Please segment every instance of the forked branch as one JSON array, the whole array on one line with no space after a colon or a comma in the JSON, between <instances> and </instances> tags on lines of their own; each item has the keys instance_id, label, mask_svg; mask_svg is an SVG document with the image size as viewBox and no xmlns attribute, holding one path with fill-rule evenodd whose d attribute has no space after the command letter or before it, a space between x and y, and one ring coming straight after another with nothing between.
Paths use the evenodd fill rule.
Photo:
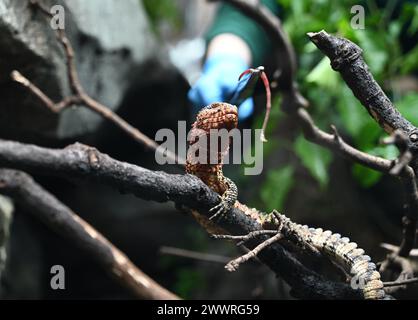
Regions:
<instances>
[{"instance_id":1,"label":"forked branch","mask_svg":"<svg viewBox=\"0 0 418 320\"><path fill-rule=\"evenodd\" d=\"M43 91L18 71L14 70L11 74L13 80L25 87L45 105L49 109L53 112L59 113L66 108L73 106L82 105L103 117L113 123L126 133L133 139L144 146L154 151L162 154L175 163L184 164L185 160L179 157L169 150L162 150L156 142L131 125L115 113L108 107L104 105L92 98L86 93L81 84L74 59L75 55L73 48L64 30L58 28L56 31L57 39L62 46L64 51L67 68L67 74L72 93L70 97L64 97L60 102L55 102L51 99ZM47 17L52 18L52 14L37 0L30 0L30 2L36 10L38 10Z\"/></svg>"},{"instance_id":2,"label":"forked branch","mask_svg":"<svg viewBox=\"0 0 418 320\"><path fill-rule=\"evenodd\" d=\"M179 297L162 287L139 269L130 261L128 257L124 254L89 224L81 218L51 194L40 186L28 175L20 171L4 169L0 169L0 193L11 196L17 203L60 235L65 237L84 250L94 259L110 274L122 285L129 289L135 296L141 299L156 299L160 300L173 299L179 299Z\"/></svg>"},{"instance_id":3,"label":"forked branch","mask_svg":"<svg viewBox=\"0 0 418 320\"><path fill-rule=\"evenodd\" d=\"M126 193L131 193L141 198L161 202L172 201L179 205L195 210L209 218L209 210L218 203L219 195L213 191L195 176L186 174L182 175L153 171L113 159L107 155L101 153L94 148L79 144L72 145L64 149L50 149L0 139L0 166L42 174L57 176L72 180L87 180L111 186ZM276 243L265 248L258 255L259 259L285 280L292 287L295 294L300 298L335 299L361 299L361 293L353 289L347 284L328 281L299 262L279 244ZM247 214L235 207L228 215L216 223L223 229L232 234L246 234L264 229L256 218ZM249 240L246 245L251 250L265 240L256 238Z\"/></svg>"}]
</instances>

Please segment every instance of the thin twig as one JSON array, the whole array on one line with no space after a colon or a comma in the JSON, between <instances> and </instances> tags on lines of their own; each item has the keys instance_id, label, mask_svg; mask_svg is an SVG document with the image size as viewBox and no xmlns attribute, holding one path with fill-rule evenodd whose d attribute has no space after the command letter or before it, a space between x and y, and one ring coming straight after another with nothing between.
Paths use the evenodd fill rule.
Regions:
<instances>
[{"instance_id":1,"label":"thin twig","mask_svg":"<svg viewBox=\"0 0 418 320\"><path fill-rule=\"evenodd\" d=\"M237 247L243 245L248 241L258 237L262 235L271 235L276 234L279 232L276 230L260 230L258 231L254 231L249 233L245 235L236 236L232 235L211 235L212 238L217 239L232 240L236 241L237 240L241 240L237 243Z\"/></svg>"},{"instance_id":2,"label":"thin twig","mask_svg":"<svg viewBox=\"0 0 418 320\"><path fill-rule=\"evenodd\" d=\"M418 283L418 278L411 278L413 279L408 279L400 281L397 281L383 282L384 287L402 286L411 284L415 284Z\"/></svg>"},{"instance_id":3,"label":"thin twig","mask_svg":"<svg viewBox=\"0 0 418 320\"><path fill-rule=\"evenodd\" d=\"M322 52L330 58L333 69L339 72L347 84L352 90L354 94L367 110L373 118L387 132L394 135L393 140L401 151L401 155L387 173L401 177L408 198L406 214L403 219L403 239L398 253L400 256L407 257L414 246L416 241L416 231L418 220L418 190L416 182L417 163L416 154L418 147L417 128L402 116L389 99L374 79L362 57L362 51L357 45L346 39L337 37L330 35L324 31L314 33L308 33L309 38ZM412 162L412 168L408 165Z\"/></svg>"},{"instance_id":4,"label":"thin twig","mask_svg":"<svg viewBox=\"0 0 418 320\"><path fill-rule=\"evenodd\" d=\"M110 186L125 193L133 194L141 198L161 202L172 201L177 204L186 206L197 211L203 216L210 217L209 209L218 204L219 195L213 191L198 178L192 175L169 174L161 171L154 171L113 159L94 148L79 144L75 144L62 149L50 149L16 142L0 140L0 166L22 170L38 174L44 174L61 177L75 181L90 181ZM299 298L324 299L361 299L361 293L344 283L329 281L305 266L278 243L265 248L259 255L259 259L287 282L293 289L294 294ZM260 212L253 208L254 215L247 215L244 211L242 203L240 207L233 208L227 218L215 222L219 227L232 234L246 234L263 228L258 219ZM253 239L246 246L251 249L257 246L261 240Z\"/></svg>"},{"instance_id":5,"label":"thin twig","mask_svg":"<svg viewBox=\"0 0 418 320\"><path fill-rule=\"evenodd\" d=\"M395 135L393 139L397 144L401 151L401 155L394 165L389 171L390 174L394 174L400 176L406 191L408 201L406 213L403 219L403 239L398 253L400 256L407 257L414 246L416 241L416 230L418 222L418 190L416 182L416 175L418 171L418 129L402 116L383 91L374 78L362 57L362 50L354 43L346 39L333 36L322 30L316 33L308 33L309 38L322 52L330 58L332 68L340 73L342 77L358 99L377 123L387 132ZM412 168L407 164L412 163Z\"/></svg>"},{"instance_id":6,"label":"thin twig","mask_svg":"<svg viewBox=\"0 0 418 320\"><path fill-rule=\"evenodd\" d=\"M263 70L261 73L261 78L263 82L265 88L266 94L266 111L262 126L261 141L263 142L267 142L266 138L265 137L265 133L269 119L271 110L271 91L269 81L267 76L265 72Z\"/></svg>"},{"instance_id":7,"label":"thin twig","mask_svg":"<svg viewBox=\"0 0 418 320\"><path fill-rule=\"evenodd\" d=\"M413 157L412 153L408 150L403 153L400 154L400 155L395 162L395 164L391 170L390 169L389 174L396 176L399 175L402 170L407 166L408 166L411 161Z\"/></svg>"},{"instance_id":8,"label":"thin twig","mask_svg":"<svg viewBox=\"0 0 418 320\"><path fill-rule=\"evenodd\" d=\"M418 206L417 202L418 196L418 191L416 183L415 174L412 177L412 169L409 169L410 162L413 160L413 155L410 149L409 139L403 131L399 129L396 129L391 136L382 141L383 144L392 144L396 145L400 152L400 154L397 159L393 161L395 166L388 172L395 176L400 176L404 170L406 174L410 173L411 177L410 179L403 179L403 187L407 197L407 203L404 209L405 213L402 219L403 227L403 238L398 253L400 256L407 257L410 253L416 242L416 232L418 216Z\"/></svg>"},{"instance_id":9,"label":"thin twig","mask_svg":"<svg viewBox=\"0 0 418 320\"><path fill-rule=\"evenodd\" d=\"M64 30L58 28L56 32L58 41L62 46L64 50L66 61L68 78L71 87L72 95L64 98L60 101L56 103L51 100L45 93L28 79L16 70L12 71L11 76L13 80L25 87L43 103L47 108L56 113L60 112L64 109L74 105L83 105L106 119L113 123L126 133L137 142L169 159L174 163L185 165L185 160L171 151L159 147L159 144L128 123L109 108L90 97L83 88L79 79L77 69L74 60L75 54L72 46ZM52 14L37 0L31 0L30 3L48 17L52 18Z\"/></svg>"},{"instance_id":10,"label":"thin twig","mask_svg":"<svg viewBox=\"0 0 418 320\"><path fill-rule=\"evenodd\" d=\"M271 109L271 90L269 81L267 75L264 70L264 66L260 66L256 68L250 68L241 73L240 77L239 75L239 81L245 75L251 74L250 82L253 79L257 79L257 81L260 77L262 81L265 88L266 96L266 111L262 126L260 138L261 142L267 142L265 135L266 129L270 115Z\"/></svg>"},{"instance_id":11,"label":"thin twig","mask_svg":"<svg viewBox=\"0 0 418 320\"><path fill-rule=\"evenodd\" d=\"M276 234L267 240L263 242L247 253L229 262L225 267L228 271L232 272L235 271L239 268L240 264L244 263L252 258L256 257L262 250L269 246L273 243L281 239L284 236L280 233L276 233Z\"/></svg>"},{"instance_id":12,"label":"thin twig","mask_svg":"<svg viewBox=\"0 0 418 320\"><path fill-rule=\"evenodd\" d=\"M317 127L308 112L302 108L308 104L300 94L294 82L296 70L293 49L281 26L280 20L272 14L261 4L243 0L222 0L234 6L263 26L274 43L280 45L282 55L276 51L277 58L282 60L281 64L288 64L292 68L285 68L281 80L284 90L283 95L282 109L296 120L302 128L305 138L310 141L325 147L355 162L387 174L396 174L401 178L407 193L408 204L405 218L403 219L404 237L398 253L402 256L407 256L415 244L416 230L418 219L418 196L415 178L418 167L418 162L414 157L418 156L418 129L403 117L394 106L374 79L361 56L362 50L350 41L332 36L323 31L316 33L308 33L309 39L325 54L331 59L331 64L334 69L340 72L344 80L350 87L355 95L384 130L390 133L400 128L407 137L408 150L415 155L412 160L416 165L412 168L406 164L410 162L410 155L408 151L404 153L397 163L359 151L343 141L333 126L334 134L328 134Z\"/></svg>"},{"instance_id":13,"label":"thin twig","mask_svg":"<svg viewBox=\"0 0 418 320\"><path fill-rule=\"evenodd\" d=\"M19 171L4 169L0 169L0 191L10 196L20 205L26 208L26 211L34 215L60 235L65 237L86 251L110 274L122 285L131 290L138 298L145 299L179 299L178 297L161 286L140 270L128 259L128 257L117 248L94 228L39 185L28 175Z\"/></svg>"},{"instance_id":14,"label":"thin twig","mask_svg":"<svg viewBox=\"0 0 418 320\"><path fill-rule=\"evenodd\" d=\"M408 207L406 215L403 220L404 230L404 237L398 253L402 256L407 256L415 244L416 230L418 219L418 198L415 177L418 167L418 161L412 161L417 164L413 169L406 164L411 161L409 152L418 155L418 141L418 129L403 117L394 106L374 79L361 56L362 50L353 43L345 39L333 37L324 31L308 34L311 41L331 59L331 64L334 69L340 72L344 80L350 87L355 95L384 130L391 133L397 129L402 130L408 138L408 149L395 165L391 161L364 153L350 146L343 141L334 128L334 135L330 135L318 128L307 111L303 109L304 104L294 82L294 75L296 71L293 50L290 43L282 30L280 20L265 9L262 5L243 0L222 0L231 4L262 25L267 31L273 42L278 44L286 54L280 56L280 52L276 52L278 58L282 58L282 64L288 64L293 67L285 69L281 83L285 89L282 106L283 110L296 119L302 127L305 136L308 140L337 152L354 161L379 171L400 176L407 191Z\"/></svg>"},{"instance_id":15,"label":"thin twig","mask_svg":"<svg viewBox=\"0 0 418 320\"><path fill-rule=\"evenodd\" d=\"M398 246L386 243L381 243L381 245L380 246L385 249L392 252L395 252L399 251L399 247ZM418 249L412 249L410 252L409 256L412 257L418 257Z\"/></svg>"},{"instance_id":16,"label":"thin twig","mask_svg":"<svg viewBox=\"0 0 418 320\"><path fill-rule=\"evenodd\" d=\"M389 174L396 176L400 174L403 169L408 166L411 161L413 156L411 152L408 147L408 143L409 139L401 130L397 129L388 137L382 140L382 144L386 145L393 144L399 149L400 153L399 157L395 161L394 159L394 164L393 168L389 172Z\"/></svg>"},{"instance_id":17,"label":"thin twig","mask_svg":"<svg viewBox=\"0 0 418 320\"><path fill-rule=\"evenodd\" d=\"M406 258L399 255L398 256L398 252L394 252L396 253L389 254L386 259L382 263L380 268L380 272L385 273L393 271L397 271L400 270L398 277L395 282L399 283L409 279L413 278L414 274L414 269L410 261ZM394 288L389 288L385 290L387 294L392 294L398 291L402 287L396 287Z\"/></svg>"},{"instance_id":18,"label":"thin twig","mask_svg":"<svg viewBox=\"0 0 418 320\"><path fill-rule=\"evenodd\" d=\"M224 256L199 252L172 247L162 246L160 249L160 253L167 255L171 255L175 256L188 258L201 261L219 263L224 264L230 261L230 258Z\"/></svg>"},{"instance_id":19,"label":"thin twig","mask_svg":"<svg viewBox=\"0 0 418 320\"><path fill-rule=\"evenodd\" d=\"M355 162L384 173L388 173L393 165L392 161L363 152L351 146L344 141L333 126L333 134L330 134L317 127L309 113L304 109L299 108L292 116L298 122L302 129L306 139L312 142L327 148L334 152L339 154L348 159Z\"/></svg>"},{"instance_id":20,"label":"thin twig","mask_svg":"<svg viewBox=\"0 0 418 320\"><path fill-rule=\"evenodd\" d=\"M343 79L353 92L355 96L366 109L374 120L390 135L397 129L401 130L408 137L418 129L402 116L386 95L374 78L369 69L362 56L362 49L352 42L346 39L333 36L323 30L319 32L311 32L307 35L313 43L330 59L332 68L340 73ZM413 141L407 141L412 151L416 146Z\"/></svg>"}]
</instances>

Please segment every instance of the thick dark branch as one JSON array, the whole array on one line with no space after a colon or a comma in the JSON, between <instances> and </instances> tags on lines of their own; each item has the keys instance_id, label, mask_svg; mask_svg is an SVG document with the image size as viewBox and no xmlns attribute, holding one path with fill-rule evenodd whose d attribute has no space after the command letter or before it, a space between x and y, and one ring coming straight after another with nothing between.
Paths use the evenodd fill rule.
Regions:
<instances>
[{"instance_id":1,"label":"thick dark branch","mask_svg":"<svg viewBox=\"0 0 418 320\"><path fill-rule=\"evenodd\" d=\"M101 266L124 286L131 290L138 298L145 299L156 299L161 300L170 299L178 299L178 297L161 286L136 267L125 255L96 230L34 181L31 177L20 171L4 169L0 169L0 189L1 193L11 196L16 202L59 234L67 238L90 254Z\"/></svg>"},{"instance_id":2,"label":"thick dark branch","mask_svg":"<svg viewBox=\"0 0 418 320\"><path fill-rule=\"evenodd\" d=\"M407 201L404 209L405 213L402 219L403 229L403 236L402 241L399 248L398 254L403 257L408 257L412 249L414 248L416 241L417 232L416 232L418 220L418 190L416 180L416 175L412 169L408 166L402 172L402 179L404 192L405 192Z\"/></svg>"},{"instance_id":3,"label":"thick dark branch","mask_svg":"<svg viewBox=\"0 0 418 320\"><path fill-rule=\"evenodd\" d=\"M402 154L395 165L389 172L401 176L408 201L406 208L406 213L403 219L403 232L404 236L400 246L399 255L406 257L414 246L416 241L416 231L418 220L418 197L416 181L416 175L418 168L418 137L417 128L402 116L382 90L371 74L367 65L363 60L361 48L352 42L346 39L333 36L324 31L316 33L309 33L308 35L313 43L330 59L332 68L340 73L347 84L351 89L355 95L372 116L386 132L394 135L394 141L401 150ZM411 162L412 168L406 164ZM371 168L378 169L368 164Z\"/></svg>"},{"instance_id":4,"label":"thick dark branch","mask_svg":"<svg viewBox=\"0 0 418 320\"><path fill-rule=\"evenodd\" d=\"M13 142L0 140L0 166L3 166L35 173L42 173L71 179L78 178L98 182L112 186L126 193L131 193L141 198L162 202L171 201L198 211L208 217L210 216L209 209L215 206L218 202L218 195L207 187L201 180L192 175L178 175L152 171L133 165L115 160L91 147L79 144L72 145L64 149L49 149L36 146ZM352 289L349 285L327 281L317 274L304 266L278 244L274 244L264 249L259 255L260 260L291 285L295 294L301 298L334 299L361 298L361 292ZM217 224L231 234L245 234L262 229L260 223L253 217L248 216L236 207ZM266 239L261 238L252 240L247 243L248 248L252 249Z\"/></svg>"},{"instance_id":5,"label":"thick dark branch","mask_svg":"<svg viewBox=\"0 0 418 320\"><path fill-rule=\"evenodd\" d=\"M386 132L390 134L397 129L402 130L408 137L418 129L402 116L392 103L372 76L367 65L364 61L362 55L362 49L352 42L346 39L333 36L324 31L315 33L309 33L308 35L312 42L330 59L332 68L340 73L344 80L351 89L357 98L372 116ZM417 149L416 141L410 141L409 149L413 150Z\"/></svg>"},{"instance_id":6,"label":"thick dark branch","mask_svg":"<svg viewBox=\"0 0 418 320\"><path fill-rule=\"evenodd\" d=\"M387 133L392 133L396 130L401 130L408 139L406 149L401 151L401 156L396 163L385 159L367 154L356 149L344 142L338 134L337 130L333 127L334 134L328 134L317 127L308 112L302 109L307 103L294 84L294 75L296 71L296 67L293 48L283 30L279 19L257 1L241 0L223 0L223 2L231 4L248 16L252 18L262 26L275 44L277 50L276 54L281 66L286 65L280 81L284 89L282 107L284 111L293 117L302 127L305 137L312 142L323 146L353 161L382 172L397 176L402 179L408 200L405 216L403 220L404 232L403 240L400 246L399 255L408 256L416 241L416 230L418 219L418 201L417 186L415 181L418 170L418 133L417 128L404 118L394 106L374 79L361 55L362 51L358 46L346 39L338 38L328 34L324 31L308 34L312 42L325 54L330 58L332 67L340 73L355 95L366 108L370 114L382 127Z\"/></svg>"}]
</instances>

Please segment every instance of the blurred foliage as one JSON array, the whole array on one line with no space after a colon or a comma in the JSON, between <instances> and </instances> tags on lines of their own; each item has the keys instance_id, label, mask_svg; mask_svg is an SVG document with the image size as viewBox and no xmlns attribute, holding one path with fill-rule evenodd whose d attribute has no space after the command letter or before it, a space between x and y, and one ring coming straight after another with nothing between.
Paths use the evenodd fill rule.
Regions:
<instances>
[{"instance_id":1,"label":"blurred foliage","mask_svg":"<svg viewBox=\"0 0 418 320\"><path fill-rule=\"evenodd\" d=\"M194 297L197 292L203 292L207 286L207 279L205 273L200 269L195 266L195 261L182 257L167 255L162 255L159 260L159 268L165 272L169 272L174 275L174 283L169 289L184 299L190 299ZM208 250L209 239L205 230L192 226L187 227L184 237L185 241L180 247L180 248L198 252L207 252Z\"/></svg>"},{"instance_id":2,"label":"blurred foliage","mask_svg":"<svg viewBox=\"0 0 418 320\"><path fill-rule=\"evenodd\" d=\"M179 268L175 269L177 281L174 287L174 292L184 299L191 299L193 296L193 292L198 289L200 291L204 292L206 283L205 278L201 271L191 268Z\"/></svg>"},{"instance_id":3,"label":"blurred foliage","mask_svg":"<svg viewBox=\"0 0 418 320\"><path fill-rule=\"evenodd\" d=\"M180 10L175 1L171 0L140 0L143 4L146 11L151 21L154 31L157 32L159 27L161 23L168 23L170 27L175 29L177 31L181 29L183 25L181 14Z\"/></svg>"},{"instance_id":4,"label":"blurred foliage","mask_svg":"<svg viewBox=\"0 0 418 320\"><path fill-rule=\"evenodd\" d=\"M294 168L290 165L289 165L273 170L269 171L269 174L264 184L261 189L261 199L266 206L265 210L269 212L273 210L273 209L282 210L282 209L286 195L293 185L293 181L292 177Z\"/></svg>"},{"instance_id":5,"label":"blurred foliage","mask_svg":"<svg viewBox=\"0 0 418 320\"><path fill-rule=\"evenodd\" d=\"M413 74L418 71L418 46L416 40L408 43L404 40L418 31L418 8L417 1L360 1L342 0L338 1L320 0L277 0L282 7L283 25L289 35L297 53L299 66L298 79L302 91L310 102L310 111L318 126L329 132L330 125L334 124L347 141L363 151L390 159L395 159L398 153L394 146L383 146L379 144L380 139L386 135L357 100L337 72L333 71L327 58L308 40L306 33L324 30L330 33L345 37L357 43L364 51L363 55L374 77L404 116L414 124L418 124L418 93L399 89L394 84L400 77ZM306 141L300 133L293 142L293 149L303 165L322 187L326 187L328 180L328 167L334 156L323 148ZM292 186L294 168L289 164L271 170L266 178L260 195L266 207L282 209L286 194ZM353 175L361 186L370 187L380 180L380 173L353 163ZM350 12L351 6L361 4L365 9L365 29L353 29L350 24L353 16ZM279 112L272 116L269 125L287 120ZM272 137L267 144L276 142Z\"/></svg>"}]
</instances>

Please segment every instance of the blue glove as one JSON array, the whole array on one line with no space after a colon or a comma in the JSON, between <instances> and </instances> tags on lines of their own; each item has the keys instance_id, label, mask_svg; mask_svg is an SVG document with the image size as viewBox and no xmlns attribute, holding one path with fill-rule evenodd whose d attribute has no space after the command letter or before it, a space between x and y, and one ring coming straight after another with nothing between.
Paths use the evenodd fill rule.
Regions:
<instances>
[{"instance_id":1,"label":"blue glove","mask_svg":"<svg viewBox=\"0 0 418 320\"><path fill-rule=\"evenodd\" d=\"M188 99L192 102L194 114L201 110L201 108L214 102L229 102L227 101L231 96L238 83L238 76L249 67L243 59L231 54L216 54L216 55L207 59L204 65L202 75L201 77L188 93ZM254 110L254 103L252 98L247 98L239 107L238 112L240 120L244 120L250 116L251 116Z\"/></svg>"}]
</instances>

